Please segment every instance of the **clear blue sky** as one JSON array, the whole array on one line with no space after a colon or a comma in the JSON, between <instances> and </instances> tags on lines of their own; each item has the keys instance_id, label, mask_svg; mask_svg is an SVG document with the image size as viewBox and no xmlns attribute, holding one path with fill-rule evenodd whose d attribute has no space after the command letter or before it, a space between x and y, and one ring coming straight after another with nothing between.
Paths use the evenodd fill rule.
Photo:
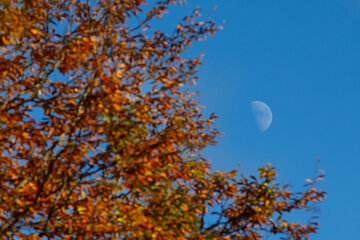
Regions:
<instances>
[{"instance_id":1,"label":"clear blue sky","mask_svg":"<svg viewBox=\"0 0 360 240\"><path fill-rule=\"evenodd\" d=\"M321 206L320 231L310 239L319 240L348 240L359 239L360 211L358 205L360 196L358 182L360 167L360 45L360 0L295 1L283 0L269 1L247 0L201 0L189 2L189 7L178 8L167 17L174 18L181 15L182 9L190 9L197 5L204 8L203 14L207 14L214 4L219 5L212 18L219 22L225 19L224 29L208 40L200 49L206 46L204 63L199 72L200 79L197 87L201 93L200 102L206 106L204 113L214 112L221 117L217 123L224 136L219 139L219 144L206 150L205 155L212 160L214 168L226 170L237 168L240 161L245 173L254 173L257 167L269 162L277 167L280 181L285 180L299 190L306 179L314 175L315 161L315 153L321 158L320 169L325 169L326 181L322 186L328 192L327 197ZM267 131L262 133L257 130L251 115L249 102L259 100L266 102L273 111L273 123Z\"/></svg>"}]
</instances>

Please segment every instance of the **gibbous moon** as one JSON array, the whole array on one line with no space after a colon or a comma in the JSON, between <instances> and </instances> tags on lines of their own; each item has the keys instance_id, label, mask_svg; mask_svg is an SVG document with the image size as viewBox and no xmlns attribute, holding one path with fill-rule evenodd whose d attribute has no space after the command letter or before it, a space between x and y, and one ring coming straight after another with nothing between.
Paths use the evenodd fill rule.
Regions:
<instances>
[{"instance_id":1,"label":"gibbous moon","mask_svg":"<svg viewBox=\"0 0 360 240\"><path fill-rule=\"evenodd\" d=\"M259 129L259 130L263 132L267 130L270 126L272 122L272 113L268 105L263 102L259 101L252 101L251 103L251 107L253 115L256 121L257 126Z\"/></svg>"}]
</instances>

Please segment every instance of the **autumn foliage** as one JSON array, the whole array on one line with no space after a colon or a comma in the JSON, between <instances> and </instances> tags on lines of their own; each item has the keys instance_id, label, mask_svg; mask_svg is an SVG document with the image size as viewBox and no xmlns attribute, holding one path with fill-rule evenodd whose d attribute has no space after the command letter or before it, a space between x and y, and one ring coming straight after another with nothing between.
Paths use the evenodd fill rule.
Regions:
<instances>
[{"instance_id":1,"label":"autumn foliage","mask_svg":"<svg viewBox=\"0 0 360 240\"><path fill-rule=\"evenodd\" d=\"M307 239L310 233L316 232L318 223L310 217L307 223L295 223L285 219L290 211L309 209L324 198L324 193L315 187L323 172L318 173L303 192L294 193L276 182L276 174L273 166L267 165L259 169L259 176L248 177L232 172L221 172L210 170L210 163L201 156L201 150L209 144L215 144L219 133L214 127L214 116L203 118L194 95L186 90L196 79L196 72L202 57L185 58L183 53L195 42L215 33L219 28L209 19L203 19L197 10L187 16L169 33L156 29L152 20L165 16L169 6L182 3L175 0L146 1L142 0L1 0L0 8L0 239L246 239L251 240L262 239L271 233L290 239Z\"/></svg>"}]
</instances>

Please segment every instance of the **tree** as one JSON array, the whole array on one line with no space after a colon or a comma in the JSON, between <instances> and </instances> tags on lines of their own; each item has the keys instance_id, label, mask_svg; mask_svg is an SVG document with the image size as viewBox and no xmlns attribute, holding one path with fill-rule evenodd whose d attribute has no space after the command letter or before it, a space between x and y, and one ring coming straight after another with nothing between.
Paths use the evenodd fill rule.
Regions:
<instances>
[{"instance_id":1,"label":"tree","mask_svg":"<svg viewBox=\"0 0 360 240\"><path fill-rule=\"evenodd\" d=\"M202 117L195 96L183 89L192 85L196 79L196 70L201 62L201 57L184 58L183 53L195 42L215 33L219 28L209 19L202 20L197 9L179 23L171 34L151 28L153 18L161 18L169 6L181 3L175 0L160 0L148 6L148 11L142 10L146 0L95 0L91 1L69 0L3 0L0 4L0 90L0 235L2 239L232 239L262 239L268 232L293 239L307 239L310 233L316 232L318 222L310 220L305 226L287 221L284 214L297 209L304 210L311 208L311 203L320 203L325 193L315 188L317 181L322 179L322 171L318 173L304 192L296 194L275 182L275 169L269 165L259 168L259 177L238 175L236 171L224 172L212 171L208 161L202 157L201 150L209 144L215 144L219 133L214 127L214 114L209 118ZM206 223L211 209L216 212L213 223ZM136 26L134 19L142 19Z\"/></svg>"}]
</instances>

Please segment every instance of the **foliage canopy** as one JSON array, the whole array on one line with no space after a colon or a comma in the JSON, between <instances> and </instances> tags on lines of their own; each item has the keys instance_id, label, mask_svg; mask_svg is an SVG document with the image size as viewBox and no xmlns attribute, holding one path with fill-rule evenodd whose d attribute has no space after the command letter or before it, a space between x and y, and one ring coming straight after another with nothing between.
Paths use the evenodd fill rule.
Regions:
<instances>
[{"instance_id":1,"label":"foliage canopy","mask_svg":"<svg viewBox=\"0 0 360 240\"><path fill-rule=\"evenodd\" d=\"M196 70L201 62L201 57L184 58L183 53L195 42L215 33L218 28L210 19L201 19L198 10L187 16L169 33L151 28L152 20L163 16L169 6L182 3L175 0L160 0L147 5L148 11L142 11L145 0L1 0L0 5L0 234L2 239L247 239L261 239L270 233L294 239L305 239L317 229L317 222L313 221L303 225L290 222L282 215L297 209L309 209L312 203L319 203L325 194L314 187L323 174L319 172L303 193L294 193L277 183L275 169L269 165L259 169L259 177L239 176L236 171L226 172L211 171L209 162L201 156L200 150L210 144L214 144L219 133L213 126L214 116L203 118L193 94L183 90L196 81ZM213 223L208 223L209 209L216 211ZM133 19L142 19L137 25Z\"/></svg>"}]
</instances>

